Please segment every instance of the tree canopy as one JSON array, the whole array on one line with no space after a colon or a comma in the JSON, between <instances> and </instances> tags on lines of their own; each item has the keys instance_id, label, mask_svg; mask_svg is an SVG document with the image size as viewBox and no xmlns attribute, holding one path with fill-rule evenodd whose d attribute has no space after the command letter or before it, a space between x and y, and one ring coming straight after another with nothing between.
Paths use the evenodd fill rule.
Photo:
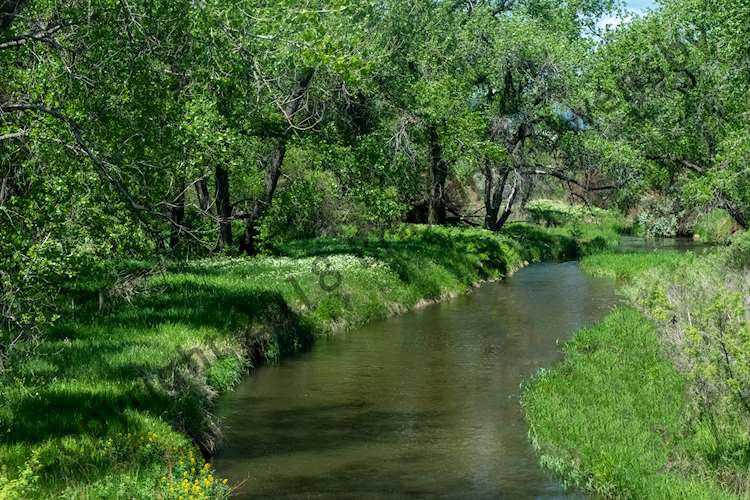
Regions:
<instances>
[{"instance_id":1,"label":"tree canopy","mask_svg":"<svg viewBox=\"0 0 750 500\"><path fill-rule=\"evenodd\" d=\"M582 202L631 209L645 196L660 192L679 200L680 207L725 209L745 228L750 216L750 168L747 118L750 8L741 0L713 3L696 0L665 0L659 9L613 30L601 30L597 20L623 7L612 0L283 0L175 0L4 0L0 2L0 256L0 297L5 331L27 331L54 321L57 295L72 283L95 289L116 279L122 260L267 252L283 241L327 235L354 235L399 222L479 225L497 232L539 192L566 193Z\"/></svg>"}]
</instances>

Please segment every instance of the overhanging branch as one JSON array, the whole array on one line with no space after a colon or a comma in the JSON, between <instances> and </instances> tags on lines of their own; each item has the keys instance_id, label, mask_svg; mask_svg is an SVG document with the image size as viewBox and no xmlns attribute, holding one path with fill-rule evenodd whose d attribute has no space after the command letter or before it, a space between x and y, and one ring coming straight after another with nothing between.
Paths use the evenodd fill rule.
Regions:
<instances>
[{"instance_id":1,"label":"overhanging branch","mask_svg":"<svg viewBox=\"0 0 750 500\"><path fill-rule=\"evenodd\" d=\"M15 48L20 47L34 41L41 41L54 44L54 40L50 37L65 27L71 25L71 23L61 23L48 26L35 31L31 31L19 36L6 41L0 42L0 50Z\"/></svg>"},{"instance_id":2,"label":"overhanging branch","mask_svg":"<svg viewBox=\"0 0 750 500\"><path fill-rule=\"evenodd\" d=\"M39 113L49 116L66 125L70 131L78 147L92 162L101 176L113 186L134 211L148 213L169 219L169 216L154 210L142 204L138 203L123 183L112 174L106 162L97 156L91 149L84 140L81 126L74 120L66 116L56 109L40 104L19 103L17 104L4 104L0 105L0 117L10 113L32 112Z\"/></svg>"},{"instance_id":3,"label":"overhanging branch","mask_svg":"<svg viewBox=\"0 0 750 500\"><path fill-rule=\"evenodd\" d=\"M557 171L553 171L541 169L537 169L526 173L531 175L550 176L577 186L584 190L589 192L608 191L619 189L622 186L613 185L609 185L593 187L587 186L581 183L577 180Z\"/></svg>"}]
</instances>

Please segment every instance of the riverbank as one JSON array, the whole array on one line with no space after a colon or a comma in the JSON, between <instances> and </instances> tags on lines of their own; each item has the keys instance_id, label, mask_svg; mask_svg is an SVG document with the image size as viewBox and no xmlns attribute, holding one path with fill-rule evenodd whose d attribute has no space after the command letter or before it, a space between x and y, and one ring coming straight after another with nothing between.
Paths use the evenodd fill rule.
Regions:
<instances>
[{"instance_id":1,"label":"riverbank","mask_svg":"<svg viewBox=\"0 0 750 500\"><path fill-rule=\"evenodd\" d=\"M611 498L694 498L698 499L743 498L750 492L748 421L750 414L744 397L750 384L746 368L750 349L747 324L750 240L746 235L737 238L731 248L703 257L677 252L653 252L626 254L603 254L583 259L582 268L592 274L618 279L632 307L619 310L595 327L581 332L564 348L565 360L553 369L543 371L525 385L522 400L532 439L544 465L560 475L569 485Z\"/></svg>"},{"instance_id":2,"label":"riverbank","mask_svg":"<svg viewBox=\"0 0 750 500\"><path fill-rule=\"evenodd\" d=\"M308 349L316 337L343 331L373 320L406 311L426 301L439 301L467 291L473 284L505 277L533 260L574 258L615 245L618 237L612 229L581 226L550 229L516 223L502 236L480 230L404 226L379 237L354 240L320 240L294 243L279 249L276 257L210 260L165 265L160 272L144 278L127 300L105 305L101 311L93 305L78 306L35 346L22 346L10 361L1 384L0 444L0 497L131 498L226 497L230 489L216 478L194 445L210 455L221 433L212 409L216 395L233 387L250 368Z\"/></svg>"}]
</instances>

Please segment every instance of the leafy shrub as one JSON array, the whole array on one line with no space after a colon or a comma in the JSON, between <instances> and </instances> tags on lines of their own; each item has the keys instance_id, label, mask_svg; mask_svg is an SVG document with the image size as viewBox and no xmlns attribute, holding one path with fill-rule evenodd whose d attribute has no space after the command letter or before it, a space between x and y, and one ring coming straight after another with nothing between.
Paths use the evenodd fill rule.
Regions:
<instances>
[{"instance_id":1,"label":"leafy shrub","mask_svg":"<svg viewBox=\"0 0 750 500\"><path fill-rule=\"evenodd\" d=\"M724 255L725 260L728 266L733 269L745 269L750 268L750 232L745 231L734 236L731 245Z\"/></svg>"},{"instance_id":2,"label":"leafy shrub","mask_svg":"<svg viewBox=\"0 0 750 500\"><path fill-rule=\"evenodd\" d=\"M746 238L740 238L736 247L720 254L693 260L691 265L681 267L679 274L670 269L652 270L637 277L628 290L631 300L662 325L664 350L686 380L690 395L686 413L692 435L706 435L693 448L693 461L709 462L724 469L721 473L734 485L747 484L750 461L746 451L750 446L750 441L745 430L750 422L750 300L750 270L740 268L748 263ZM727 268L727 262L734 263L735 269Z\"/></svg>"},{"instance_id":3,"label":"leafy shrub","mask_svg":"<svg viewBox=\"0 0 750 500\"><path fill-rule=\"evenodd\" d=\"M694 230L696 237L705 242L726 243L736 231L737 227L736 223L725 210L716 209L701 217L695 226Z\"/></svg>"},{"instance_id":4,"label":"leafy shrub","mask_svg":"<svg viewBox=\"0 0 750 500\"><path fill-rule=\"evenodd\" d=\"M366 186L355 189L348 194L349 209L344 217L344 222L359 228L386 227L392 227L402 220L407 210L407 206L401 201L398 190L393 187Z\"/></svg>"},{"instance_id":5,"label":"leafy shrub","mask_svg":"<svg viewBox=\"0 0 750 500\"><path fill-rule=\"evenodd\" d=\"M675 214L661 213L654 211L643 211L639 213L637 223L645 235L651 237L675 237L678 233L678 220Z\"/></svg>"},{"instance_id":6,"label":"leafy shrub","mask_svg":"<svg viewBox=\"0 0 750 500\"><path fill-rule=\"evenodd\" d=\"M39 494L38 485L39 477L38 470L40 466L37 454L33 454L30 460L25 463L14 479L7 474L7 467L3 466L0 470L0 499L25 498L29 498Z\"/></svg>"},{"instance_id":7,"label":"leafy shrub","mask_svg":"<svg viewBox=\"0 0 750 500\"><path fill-rule=\"evenodd\" d=\"M269 210L260 223L258 240L260 248L267 251L285 242L295 240L313 238L333 231L337 223L336 204L338 197L338 188L334 180L324 173L314 172L304 177L293 181L289 188L277 195Z\"/></svg>"},{"instance_id":8,"label":"leafy shrub","mask_svg":"<svg viewBox=\"0 0 750 500\"><path fill-rule=\"evenodd\" d=\"M649 195L641 199L636 223L640 234L649 237L673 238L681 234L689 234L691 225L691 212L681 206L681 202L673 197Z\"/></svg>"}]
</instances>

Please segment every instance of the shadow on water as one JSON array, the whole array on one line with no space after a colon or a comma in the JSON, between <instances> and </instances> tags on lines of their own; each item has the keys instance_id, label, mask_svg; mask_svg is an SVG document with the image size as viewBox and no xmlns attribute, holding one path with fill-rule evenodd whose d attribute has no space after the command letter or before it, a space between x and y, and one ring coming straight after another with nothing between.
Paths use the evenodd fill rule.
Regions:
<instances>
[{"instance_id":1,"label":"shadow on water","mask_svg":"<svg viewBox=\"0 0 750 500\"><path fill-rule=\"evenodd\" d=\"M353 333L318 342L311 352L286 361L279 366L262 368L220 402L220 415L224 418L225 442L215 462L220 474L236 483L244 481L237 496L248 498L577 498L541 469L527 439L527 430L519 405L519 384L541 367L548 366L560 358L560 345L579 329L599 321L617 302L613 282L584 275L576 263L534 265L502 282L489 285L456 300L369 325Z\"/></svg>"}]
</instances>

